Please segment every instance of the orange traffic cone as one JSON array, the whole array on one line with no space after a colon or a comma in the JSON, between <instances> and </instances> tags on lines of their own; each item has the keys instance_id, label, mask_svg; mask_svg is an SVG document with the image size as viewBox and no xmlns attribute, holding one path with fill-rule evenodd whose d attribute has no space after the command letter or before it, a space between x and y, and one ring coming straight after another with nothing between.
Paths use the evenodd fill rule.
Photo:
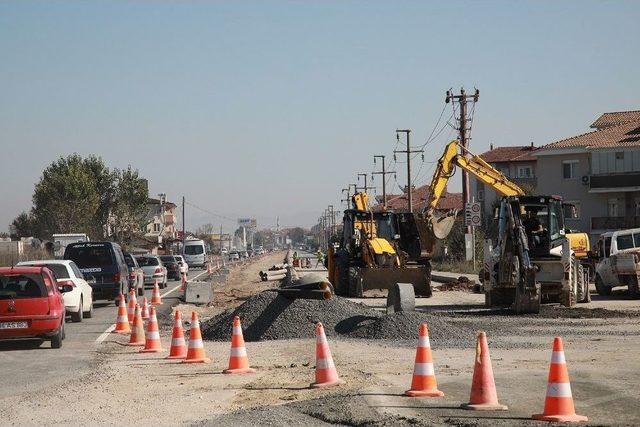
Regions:
<instances>
[{"instance_id":1,"label":"orange traffic cone","mask_svg":"<svg viewBox=\"0 0 640 427\"><path fill-rule=\"evenodd\" d=\"M180 311L176 310L174 317L174 322L170 352L166 359L182 359L186 358L187 352L187 347L185 342L183 326L182 325L182 316Z\"/></svg>"},{"instance_id":2,"label":"orange traffic cone","mask_svg":"<svg viewBox=\"0 0 640 427\"><path fill-rule=\"evenodd\" d=\"M135 306L137 305L137 301L136 297L135 290L131 289L129 292L129 299L127 307L127 311L128 319L129 323L133 323L133 322L135 315Z\"/></svg>"},{"instance_id":3,"label":"orange traffic cone","mask_svg":"<svg viewBox=\"0 0 640 427\"><path fill-rule=\"evenodd\" d=\"M118 305L116 326L113 332L116 333L126 334L132 332L129 324L127 312L127 308L125 304L125 300L123 295L121 295L119 305Z\"/></svg>"},{"instance_id":4,"label":"orange traffic cone","mask_svg":"<svg viewBox=\"0 0 640 427\"><path fill-rule=\"evenodd\" d=\"M255 372L255 369L250 368L245 346L240 320L239 316L234 316L233 323L231 350L228 369L222 371L226 374L236 374L251 373Z\"/></svg>"},{"instance_id":5,"label":"orange traffic cone","mask_svg":"<svg viewBox=\"0 0 640 427\"><path fill-rule=\"evenodd\" d=\"M315 327L316 337L316 358L315 381L309 387L316 388L338 385L344 382L338 376L336 368L333 361L332 356L326 337L322 323L318 322Z\"/></svg>"},{"instance_id":6,"label":"orange traffic cone","mask_svg":"<svg viewBox=\"0 0 640 427\"><path fill-rule=\"evenodd\" d=\"M211 361L206 356L201 335L200 326L197 313L193 310L192 315L191 324L189 332L189 343L186 357L183 363L208 363Z\"/></svg>"},{"instance_id":7,"label":"orange traffic cone","mask_svg":"<svg viewBox=\"0 0 640 427\"><path fill-rule=\"evenodd\" d=\"M147 325L146 338L144 348L139 351L143 353L152 352L158 352L162 351L159 331L155 307L151 307L150 312L150 317Z\"/></svg>"},{"instance_id":8,"label":"orange traffic cone","mask_svg":"<svg viewBox=\"0 0 640 427\"><path fill-rule=\"evenodd\" d=\"M562 339L559 337L555 337L553 345L553 349L548 378L547 390L543 414L536 414L531 417L536 420L555 422L579 422L589 420L586 416L577 415L575 412L568 372L564 353Z\"/></svg>"},{"instance_id":9,"label":"orange traffic cone","mask_svg":"<svg viewBox=\"0 0 640 427\"><path fill-rule=\"evenodd\" d=\"M143 320L145 320L149 319L149 307L148 302L146 296L142 298L141 312L141 316Z\"/></svg>"},{"instance_id":10,"label":"orange traffic cone","mask_svg":"<svg viewBox=\"0 0 640 427\"><path fill-rule=\"evenodd\" d=\"M435 376L428 332L428 328L426 323L422 323L419 328L419 339L415 359L415 363L411 389L405 391L405 395L412 397L438 397L445 396L443 392L437 389L437 384Z\"/></svg>"},{"instance_id":11,"label":"orange traffic cone","mask_svg":"<svg viewBox=\"0 0 640 427\"><path fill-rule=\"evenodd\" d=\"M145 339L144 324L141 315L141 310L139 305L136 305L135 309L135 313L132 332L131 334L129 343L126 345L133 346L145 346Z\"/></svg>"},{"instance_id":12,"label":"orange traffic cone","mask_svg":"<svg viewBox=\"0 0 640 427\"><path fill-rule=\"evenodd\" d=\"M152 294L151 304L154 305L161 305L162 303L161 297L157 281L158 280L154 281L154 288Z\"/></svg>"},{"instance_id":13,"label":"orange traffic cone","mask_svg":"<svg viewBox=\"0 0 640 427\"><path fill-rule=\"evenodd\" d=\"M485 332L479 331L477 337L477 341L475 362L469 403L461 405L463 408L473 410L508 410L507 406L501 405L498 401L487 340Z\"/></svg>"},{"instance_id":14,"label":"orange traffic cone","mask_svg":"<svg viewBox=\"0 0 640 427\"><path fill-rule=\"evenodd\" d=\"M186 274L182 273L181 276L181 291L185 291L187 282Z\"/></svg>"}]
</instances>

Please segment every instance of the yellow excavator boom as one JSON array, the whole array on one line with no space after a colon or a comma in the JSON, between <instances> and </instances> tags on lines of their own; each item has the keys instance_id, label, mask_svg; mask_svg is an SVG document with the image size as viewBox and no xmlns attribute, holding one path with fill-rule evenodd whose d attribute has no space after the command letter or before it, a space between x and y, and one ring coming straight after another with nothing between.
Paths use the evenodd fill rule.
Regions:
<instances>
[{"instance_id":1,"label":"yellow excavator boom","mask_svg":"<svg viewBox=\"0 0 640 427\"><path fill-rule=\"evenodd\" d=\"M446 146L443 154L439 160L430 185L429 192L429 198L425 210L433 213L450 177L453 175L455 166L462 168L473 175L482 182L494 188L501 195L506 196L525 195L524 191L514 183L510 181L500 172L494 168L480 157L472 154L467 151L470 157L466 157L463 153L464 149L458 140L453 140Z\"/></svg>"}]
</instances>

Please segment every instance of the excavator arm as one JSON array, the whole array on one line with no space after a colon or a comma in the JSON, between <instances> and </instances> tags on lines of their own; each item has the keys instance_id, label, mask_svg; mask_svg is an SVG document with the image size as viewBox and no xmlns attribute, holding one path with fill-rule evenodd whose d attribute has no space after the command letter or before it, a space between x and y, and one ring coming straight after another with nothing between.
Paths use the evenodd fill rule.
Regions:
<instances>
[{"instance_id":1,"label":"excavator arm","mask_svg":"<svg viewBox=\"0 0 640 427\"><path fill-rule=\"evenodd\" d=\"M524 191L514 183L510 181L500 172L494 168L480 157L472 154L465 150L462 146L457 140L453 140L446 146L443 154L439 160L429 188L429 198L425 207L425 211L432 213L435 209L438 202L446 186L449 179L453 174L456 166L460 167L475 176L478 180L491 187L499 194L505 196L525 195ZM470 156L465 158L464 150Z\"/></svg>"}]
</instances>

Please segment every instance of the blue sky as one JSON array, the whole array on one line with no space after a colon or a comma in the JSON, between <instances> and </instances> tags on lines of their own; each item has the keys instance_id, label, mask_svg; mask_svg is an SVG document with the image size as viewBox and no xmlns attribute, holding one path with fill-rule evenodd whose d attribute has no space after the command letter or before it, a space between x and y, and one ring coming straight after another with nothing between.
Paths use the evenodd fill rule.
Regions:
<instances>
[{"instance_id":1,"label":"blue sky","mask_svg":"<svg viewBox=\"0 0 640 427\"><path fill-rule=\"evenodd\" d=\"M372 154L390 154L395 146L395 128L413 128L415 145L425 143L444 107L444 92L451 87L480 88L471 147L477 154L495 145L542 144L587 131L589 125L601 112L640 108L640 25L640 2L586 1L487 2L359 1L76 1L0 1L0 171L0 230L4 230L13 217L30 207L33 188L45 166L59 156L75 152L100 155L111 167L133 166L149 179L151 193L165 192L176 202L184 194L187 200L207 210L227 216L257 216L261 226L273 225L278 215L282 225L312 224L327 204L339 205L339 190L355 180L356 173L373 170ZM424 166L416 157L417 185L428 182L432 165L451 133L447 129L427 147ZM187 214L187 224L220 223L221 219L190 208ZM398 180L405 182L404 164L398 164Z\"/></svg>"}]
</instances>

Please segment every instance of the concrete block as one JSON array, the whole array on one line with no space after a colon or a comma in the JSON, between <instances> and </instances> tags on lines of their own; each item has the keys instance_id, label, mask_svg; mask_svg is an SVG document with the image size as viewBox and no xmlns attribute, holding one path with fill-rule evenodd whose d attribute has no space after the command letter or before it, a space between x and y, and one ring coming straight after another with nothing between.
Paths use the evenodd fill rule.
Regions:
<instances>
[{"instance_id":1,"label":"concrete block","mask_svg":"<svg viewBox=\"0 0 640 427\"><path fill-rule=\"evenodd\" d=\"M185 302L188 303L203 304L207 304L213 300L213 292L211 283L207 282L188 282L186 286L185 295Z\"/></svg>"}]
</instances>

